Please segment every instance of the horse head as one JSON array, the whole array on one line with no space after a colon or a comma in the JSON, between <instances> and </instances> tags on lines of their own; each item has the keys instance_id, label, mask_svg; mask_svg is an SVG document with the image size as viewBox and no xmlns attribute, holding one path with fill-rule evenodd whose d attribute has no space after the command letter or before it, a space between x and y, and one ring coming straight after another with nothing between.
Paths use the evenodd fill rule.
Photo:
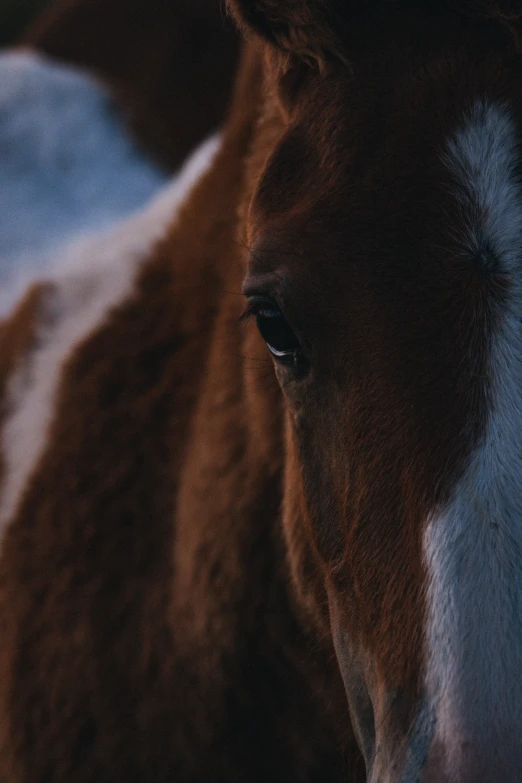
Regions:
<instances>
[{"instance_id":1,"label":"horse head","mask_svg":"<svg viewBox=\"0 0 522 783\"><path fill-rule=\"evenodd\" d=\"M286 409L284 527L292 573L300 602L321 633L331 633L353 723L372 783L407 781L477 783L518 780L522 766L522 403L522 200L520 142L522 126L522 58L518 50L521 3L447 3L233 0L231 7L244 31L263 50L264 100L250 160L250 191L245 208L247 316L252 316L273 360Z\"/></svg>"}]
</instances>

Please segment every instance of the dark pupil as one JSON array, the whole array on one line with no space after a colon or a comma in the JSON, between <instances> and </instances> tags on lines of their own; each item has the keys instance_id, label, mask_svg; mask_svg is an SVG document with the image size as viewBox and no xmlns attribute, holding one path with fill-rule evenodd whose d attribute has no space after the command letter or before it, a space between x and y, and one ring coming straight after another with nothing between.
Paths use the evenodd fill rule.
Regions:
<instances>
[{"instance_id":1,"label":"dark pupil","mask_svg":"<svg viewBox=\"0 0 522 783\"><path fill-rule=\"evenodd\" d=\"M278 359L284 361L294 361L300 350L300 345L286 320L278 308L264 307L257 312L257 323L259 330L271 353Z\"/></svg>"}]
</instances>

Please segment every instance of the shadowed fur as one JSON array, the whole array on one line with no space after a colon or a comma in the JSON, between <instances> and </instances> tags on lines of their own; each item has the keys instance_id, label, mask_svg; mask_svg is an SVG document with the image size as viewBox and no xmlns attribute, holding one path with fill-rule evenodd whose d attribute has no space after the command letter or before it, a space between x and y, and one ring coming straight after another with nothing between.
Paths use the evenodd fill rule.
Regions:
<instances>
[{"instance_id":1,"label":"shadowed fur","mask_svg":"<svg viewBox=\"0 0 522 783\"><path fill-rule=\"evenodd\" d=\"M498 645L494 628L513 629L512 612L518 611L520 478L514 457L519 423L518 352L521 265L517 215L521 208L522 59L504 19L509 9L475 4L262 2L237 2L232 7L249 34L232 104L216 157L195 185L159 242L151 243L131 286L54 365L56 393L44 412L49 425L44 449L6 522L0 567L0 779L9 783L262 782L473 783L517 783L522 727L514 725L502 750L495 741L508 713L518 722L519 641L507 636L494 666L496 687L483 674ZM15 370L45 350L45 296L37 289L4 326L5 390ZM473 585L488 599L480 561L499 574L489 610L497 619L483 624ZM4 394L4 433L18 414L15 398ZM498 694L514 694L515 707L504 713ZM480 640L466 658L459 637Z\"/></svg>"}]
</instances>

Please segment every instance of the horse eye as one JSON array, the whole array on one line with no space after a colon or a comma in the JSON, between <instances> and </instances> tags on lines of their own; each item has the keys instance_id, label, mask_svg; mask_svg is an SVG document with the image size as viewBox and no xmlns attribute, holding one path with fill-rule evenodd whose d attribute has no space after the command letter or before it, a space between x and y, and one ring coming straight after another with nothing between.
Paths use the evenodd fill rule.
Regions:
<instances>
[{"instance_id":1,"label":"horse eye","mask_svg":"<svg viewBox=\"0 0 522 783\"><path fill-rule=\"evenodd\" d=\"M302 361L302 350L299 342L278 306L274 303L267 302L254 305L254 313L259 331L273 357L281 364L296 366Z\"/></svg>"}]
</instances>

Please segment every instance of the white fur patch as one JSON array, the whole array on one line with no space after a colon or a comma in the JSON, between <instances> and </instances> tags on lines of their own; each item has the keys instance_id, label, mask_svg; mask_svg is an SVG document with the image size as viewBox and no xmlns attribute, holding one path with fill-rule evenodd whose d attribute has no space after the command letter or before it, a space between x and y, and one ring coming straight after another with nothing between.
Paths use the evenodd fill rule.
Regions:
<instances>
[{"instance_id":1,"label":"white fur patch","mask_svg":"<svg viewBox=\"0 0 522 783\"><path fill-rule=\"evenodd\" d=\"M52 295L45 305L50 317L48 326L44 326L38 336L37 347L17 370L12 379L7 399L9 412L2 433L2 450L5 467L4 483L0 497L0 541L7 525L15 513L23 493L44 451L49 427L54 414L54 402L65 363L77 345L102 324L110 310L124 299L132 289L138 270L147 259L155 242L163 236L167 227L195 184L211 164L219 145L218 139L214 138L201 146L192 156L178 178L157 197L145 210L105 233L85 238L71 245L58 261L51 275L44 278L52 283Z\"/></svg>"},{"instance_id":2,"label":"white fur patch","mask_svg":"<svg viewBox=\"0 0 522 783\"><path fill-rule=\"evenodd\" d=\"M432 518L425 534L425 557L429 573L426 689L436 714L435 743L443 747L450 781L462 779L459 775L471 765L480 765L480 783L513 782L522 778L522 190L514 172L518 157L517 130L507 111L480 103L450 144L446 162L459 177L463 208L469 218L468 241L473 250L486 238L511 282L511 296L499 318L499 326L491 341L488 372L491 385L490 410L485 437L475 451L449 505Z\"/></svg>"},{"instance_id":3,"label":"white fur patch","mask_svg":"<svg viewBox=\"0 0 522 783\"><path fill-rule=\"evenodd\" d=\"M459 200L463 208L462 213L467 222L463 229L463 241L471 252L480 252L486 243L500 261L504 270L514 274L520 273L520 240L522 233L521 189L515 171L518 160L517 130L508 110L479 101L475 106L467 124L450 142L444 158L448 167L457 176Z\"/></svg>"},{"instance_id":4,"label":"white fur patch","mask_svg":"<svg viewBox=\"0 0 522 783\"><path fill-rule=\"evenodd\" d=\"M19 277L18 290L22 290L29 278L42 272L58 249L82 232L105 229L147 203L167 182L167 176L154 166L136 147L116 113L109 96L99 83L78 69L55 63L35 54L20 52L0 53L0 285Z\"/></svg>"}]
</instances>

